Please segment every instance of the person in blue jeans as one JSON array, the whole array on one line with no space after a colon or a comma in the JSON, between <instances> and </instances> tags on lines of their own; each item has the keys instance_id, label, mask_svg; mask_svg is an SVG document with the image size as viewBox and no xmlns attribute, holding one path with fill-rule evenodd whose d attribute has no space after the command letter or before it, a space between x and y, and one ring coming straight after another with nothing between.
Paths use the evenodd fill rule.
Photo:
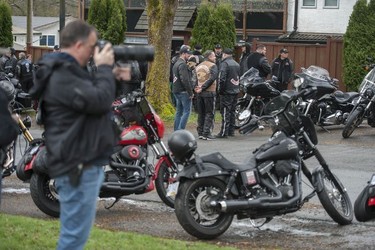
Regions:
<instances>
[{"instance_id":1,"label":"person in blue jeans","mask_svg":"<svg viewBox=\"0 0 375 250\"><path fill-rule=\"evenodd\" d=\"M97 44L98 35L95 28L81 20L77 20L66 25L61 33L61 53L48 53L38 62L40 66L35 75L35 84L30 94L39 99L44 127L47 153L47 164L50 177L54 179L59 196L60 208L60 232L57 249L83 249L88 239L95 218L97 198L103 181L104 171L103 166L107 165L116 141L111 119L111 105L115 97L115 79L112 70L114 62L114 54L111 44L107 44L99 51ZM91 75L85 68L92 55L98 70Z\"/></svg>"},{"instance_id":2,"label":"person in blue jeans","mask_svg":"<svg viewBox=\"0 0 375 250\"><path fill-rule=\"evenodd\" d=\"M185 128L190 115L192 103L193 94L193 90L190 76L187 64L186 62L192 53L188 46L182 46L180 50L180 57L177 61L173 66L172 70L173 76L173 80L172 91L175 98L176 104L176 111L174 123L174 130L186 129Z\"/></svg>"}]
</instances>

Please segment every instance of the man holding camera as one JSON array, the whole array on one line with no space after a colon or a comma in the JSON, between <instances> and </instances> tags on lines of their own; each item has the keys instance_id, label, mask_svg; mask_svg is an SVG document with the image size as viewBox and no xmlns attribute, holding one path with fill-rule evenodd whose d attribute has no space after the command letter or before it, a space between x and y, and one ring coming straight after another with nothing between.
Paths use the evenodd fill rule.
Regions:
<instances>
[{"instance_id":1,"label":"man holding camera","mask_svg":"<svg viewBox=\"0 0 375 250\"><path fill-rule=\"evenodd\" d=\"M48 156L47 163L50 177L54 178L60 201L60 234L57 249L83 249L88 237L95 218L97 198L104 177L103 166L107 165L109 157L115 143L115 136L111 120L111 105L115 97L115 80L112 71L114 60L114 54L111 44L107 43L101 51L97 45L97 32L94 27L89 25L83 21L79 20L67 24L61 33L61 52L48 54L39 61L40 67L35 74L35 84L30 93L35 97L40 97L40 110L45 128L45 137ZM98 70L91 76L85 68L92 54Z\"/></svg>"}]
</instances>

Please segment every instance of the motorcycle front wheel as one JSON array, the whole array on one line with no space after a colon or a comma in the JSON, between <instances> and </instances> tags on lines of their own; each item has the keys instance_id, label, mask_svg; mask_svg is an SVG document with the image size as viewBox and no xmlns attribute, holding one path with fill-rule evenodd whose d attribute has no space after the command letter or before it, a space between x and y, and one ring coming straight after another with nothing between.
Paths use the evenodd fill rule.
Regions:
<instances>
[{"instance_id":1,"label":"motorcycle front wheel","mask_svg":"<svg viewBox=\"0 0 375 250\"><path fill-rule=\"evenodd\" d=\"M170 186L171 185L176 182L176 178L177 172L173 171L173 169L169 167L166 161L163 161L157 173L157 177L155 180L155 187L158 194L161 200L168 206L172 208L174 208L174 196L167 196L167 191Z\"/></svg>"},{"instance_id":2,"label":"motorcycle front wheel","mask_svg":"<svg viewBox=\"0 0 375 250\"><path fill-rule=\"evenodd\" d=\"M350 113L342 133L343 138L349 138L350 136L354 131L362 122L364 118L365 111L362 109L358 109L358 108L354 110Z\"/></svg>"},{"instance_id":3,"label":"motorcycle front wheel","mask_svg":"<svg viewBox=\"0 0 375 250\"><path fill-rule=\"evenodd\" d=\"M47 174L39 174L33 173L31 177L30 184L30 190L31 196L36 206L43 212L48 215L53 217L58 218L60 213L60 208L57 191L56 192L55 184L54 180L50 178Z\"/></svg>"},{"instance_id":4,"label":"motorcycle front wheel","mask_svg":"<svg viewBox=\"0 0 375 250\"><path fill-rule=\"evenodd\" d=\"M331 177L330 177L324 170L320 176L321 180L320 181L323 185L322 191L318 193L319 200L326 211L331 218L336 222L341 225L347 225L351 223L353 219L353 207L347 192L340 192L339 188L335 185ZM338 177L334 176L335 179L339 182Z\"/></svg>"},{"instance_id":5,"label":"motorcycle front wheel","mask_svg":"<svg viewBox=\"0 0 375 250\"><path fill-rule=\"evenodd\" d=\"M224 182L214 178L202 178L204 179L190 180L181 180L175 201L175 212L180 225L191 235L201 239L213 239L219 236L225 232L231 224L233 219L233 214L224 213L215 208L210 206L210 201L219 199L223 196L226 186Z\"/></svg>"},{"instance_id":6,"label":"motorcycle front wheel","mask_svg":"<svg viewBox=\"0 0 375 250\"><path fill-rule=\"evenodd\" d=\"M243 102L238 102L235 106L235 129L238 129L249 121L251 117L251 110L248 110L247 107L248 103L241 101Z\"/></svg>"}]
</instances>

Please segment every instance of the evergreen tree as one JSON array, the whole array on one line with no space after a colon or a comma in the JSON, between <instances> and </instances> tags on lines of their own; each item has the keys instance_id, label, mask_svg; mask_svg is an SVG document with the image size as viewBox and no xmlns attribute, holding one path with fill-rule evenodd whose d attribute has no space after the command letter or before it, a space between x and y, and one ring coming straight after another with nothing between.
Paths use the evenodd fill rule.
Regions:
<instances>
[{"instance_id":1,"label":"evergreen tree","mask_svg":"<svg viewBox=\"0 0 375 250\"><path fill-rule=\"evenodd\" d=\"M88 20L89 23L96 27L96 28L100 34L100 38L110 41L113 44L119 44L123 43L125 35L126 29L126 12L123 0L92 0L89 11Z\"/></svg>"},{"instance_id":2,"label":"evergreen tree","mask_svg":"<svg viewBox=\"0 0 375 250\"><path fill-rule=\"evenodd\" d=\"M5 0L0 0L0 47L11 47L13 46L12 25L11 13L11 9L7 2L3 1Z\"/></svg>"},{"instance_id":3,"label":"evergreen tree","mask_svg":"<svg viewBox=\"0 0 375 250\"><path fill-rule=\"evenodd\" d=\"M368 6L367 0L358 0L354 6L344 38L344 73L343 78L348 90L356 90L366 74L364 67L368 62L368 58L371 57L375 58L375 44L372 40L375 35L375 0L372 0Z\"/></svg>"},{"instance_id":4,"label":"evergreen tree","mask_svg":"<svg viewBox=\"0 0 375 250\"><path fill-rule=\"evenodd\" d=\"M203 3L199 6L197 17L192 30L192 38L190 43L193 47L196 44L202 44L203 50L212 49L214 48L215 44L220 43L224 47L233 48L235 44L236 40L236 36L235 23L232 6L229 4L220 4L217 6L210 3Z\"/></svg>"}]
</instances>

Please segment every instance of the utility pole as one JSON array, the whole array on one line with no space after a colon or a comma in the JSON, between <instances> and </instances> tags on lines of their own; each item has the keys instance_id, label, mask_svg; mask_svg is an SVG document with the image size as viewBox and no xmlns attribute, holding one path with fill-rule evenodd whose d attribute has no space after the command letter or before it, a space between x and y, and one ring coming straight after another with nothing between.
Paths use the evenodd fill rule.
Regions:
<instances>
[{"instance_id":1,"label":"utility pole","mask_svg":"<svg viewBox=\"0 0 375 250\"><path fill-rule=\"evenodd\" d=\"M60 37L59 41L61 38L61 32L62 30L65 26L65 0L60 0L60 15L59 20L60 24L59 33Z\"/></svg>"},{"instance_id":2,"label":"utility pole","mask_svg":"<svg viewBox=\"0 0 375 250\"><path fill-rule=\"evenodd\" d=\"M26 49L27 53L30 53L30 47L32 46L33 34L32 22L33 10L33 0L27 0L27 24L26 45Z\"/></svg>"},{"instance_id":3,"label":"utility pole","mask_svg":"<svg viewBox=\"0 0 375 250\"><path fill-rule=\"evenodd\" d=\"M247 32L246 30L247 26L246 28L247 24L247 0L244 0L243 11L243 40L246 41L247 39Z\"/></svg>"},{"instance_id":4,"label":"utility pole","mask_svg":"<svg viewBox=\"0 0 375 250\"><path fill-rule=\"evenodd\" d=\"M78 18L82 20L86 19L85 18L85 0L78 0Z\"/></svg>"}]
</instances>

